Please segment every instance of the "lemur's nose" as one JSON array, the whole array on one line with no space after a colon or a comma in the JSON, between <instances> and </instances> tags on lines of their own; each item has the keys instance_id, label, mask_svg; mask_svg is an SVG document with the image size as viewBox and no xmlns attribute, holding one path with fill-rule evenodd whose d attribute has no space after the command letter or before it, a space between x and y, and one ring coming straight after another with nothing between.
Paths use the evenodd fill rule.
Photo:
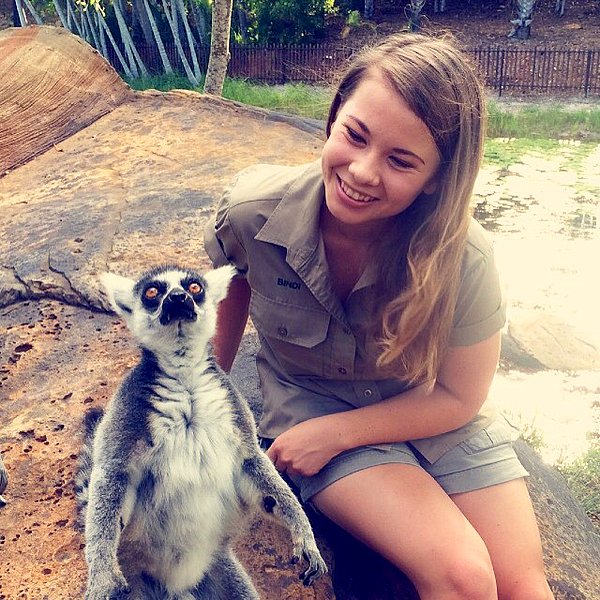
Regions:
<instances>
[{"instance_id":1,"label":"lemur's nose","mask_svg":"<svg viewBox=\"0 0 600 600\"><path fill-rule=\"evenodd\" d=\"M174 320L196 321L196 315L194 307L194 303L190 295L181 289L174 289L166 296L162 306L160 321L163 325L167 324Z\"/></svg>"},{"instance_id":2,"label":"lemur's nose","mask_svg":"<svg viewBox=\"0 0 600 600\"><path fill-rule=\"evenodd\" d=\"M178 290L174 290L168 295L167 300L168 300L174 303L181 303L185 302L187 295L185 292Z\"/></svg>"}]
</instances>

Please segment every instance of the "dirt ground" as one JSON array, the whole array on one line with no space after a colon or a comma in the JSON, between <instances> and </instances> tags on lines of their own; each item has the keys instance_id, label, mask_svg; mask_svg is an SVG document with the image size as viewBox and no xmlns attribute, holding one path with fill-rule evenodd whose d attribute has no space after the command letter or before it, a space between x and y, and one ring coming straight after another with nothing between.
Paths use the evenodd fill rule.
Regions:
<instances>
[{"instance_id":1,"label":"dirt ground","mask_svg":"<svg viewBox=\"0 0 600 600\"><path fill-rule=\"evenodd\" d=\"M456 4L453 0L448 0L445 13L433 13L433 2L427 2L422 15L422 27L425 32L450 32L468 47L483 46L540 47L578 49L590 49L599 48L598 35L600 28L600 3L596 0L566 0L565 11L562 17L554 12L555 0L538 0L534 9L530 40L519 40L507 37L512 28L510 20L516 16L516 9L510 0L497 0ZM329 39L339 39L343 34L346 42L357 42L377 36L383 36L398 30L405 26L406 20L403 14L382 14L374 18L372 22L364 24L349 31L345 30L343 19L332 19Z\"/></svg>"}]
</instances>

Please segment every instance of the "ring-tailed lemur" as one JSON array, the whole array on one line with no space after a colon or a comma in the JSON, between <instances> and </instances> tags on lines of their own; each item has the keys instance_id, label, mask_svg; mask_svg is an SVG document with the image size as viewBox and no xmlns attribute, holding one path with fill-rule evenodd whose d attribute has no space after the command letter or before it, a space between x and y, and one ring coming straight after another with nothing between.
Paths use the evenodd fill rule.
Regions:
<instances>
[{"instance_id":1,"label":"ring-tailed lemur","mask_svg":"<svg viewBox=\"0 0 600 600\"><path fill-rule=\"evenodd\" d=\"M247 404L216 364L209 343L216 329L217 305L225 296L235 268L226 266L201 275L185 269L164 266L144 274L138 282L108 273L101 277L113 309L125 320L141 348L141 361L128 375L103 414L99 409L86 415L86 442L82 450L76 488L85 517L86 558L89 571L86 600L108 600L133 592L133 598L183 600L202 598L230 600L257 599L258 595L250 579L230 549L230 540L239 534L241 526L256 509L279 519L291 531L294 559L306 558L309 566L301 576L306 585L326 571L309 522L299 502L258 445L254 419Z\"/></svg>"}]
</instances>

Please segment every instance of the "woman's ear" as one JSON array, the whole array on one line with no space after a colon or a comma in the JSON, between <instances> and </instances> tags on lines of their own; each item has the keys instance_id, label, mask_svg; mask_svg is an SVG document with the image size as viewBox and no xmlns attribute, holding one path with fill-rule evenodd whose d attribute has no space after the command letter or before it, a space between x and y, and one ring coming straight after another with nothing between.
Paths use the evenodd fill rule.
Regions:
<instances>
[{"instance_id":1,"label":"woman's ear","mask_svg":"<svg viewBox=\"0 0 600 600\"><path fill-rule=\"evenodd\" d=\"M431 195L435 193L438 189L439 185L438 176L436 173L425 186L423 189L423 193L427 195Z\"/></svg>"}]
</instances>

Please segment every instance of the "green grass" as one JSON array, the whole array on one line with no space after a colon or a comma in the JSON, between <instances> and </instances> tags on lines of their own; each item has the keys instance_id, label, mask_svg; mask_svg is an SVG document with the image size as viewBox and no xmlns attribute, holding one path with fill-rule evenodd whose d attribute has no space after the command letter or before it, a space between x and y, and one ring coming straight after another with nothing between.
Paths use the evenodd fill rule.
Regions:
<instances>
[{"instance_id":1,"label":"green grass","mask_svg":"<svg viewBox=\"0 0 600 600\"><path fill-rule=\"evenodd\" d=\"M559 471L564 475L571 490L583 507L587 514L600 521L600 442L592 446L585 455L570 464L558 466Z\"/></svg>"},{"instance_id":2,"label":"green grass","mask_svg":"<svg viewBox=\"0 0 600 600\"><path fill-rule=\"evenodd\" d=\"M590 105L573 110L562 104L548 104L542 103L538 105L510 106L491 100L489 107L488 137L528 138L533 139L575 139L600 141L600 105Z\"/></svg>"},{"instance_id":3,"label":"green grass","mask_svg":"<svg viewBox=\"0 0 600 600\"><path fill-rule=\"evenodd\" d=\"M575 139L589 141L600 141L600 103L585 105L575 110L563 104L542 102L539 104L509 105L493 100L489 104L488 138L511 138L543 140ZM225 98L251 105L273 110L324 120L327 116L328 106L334 91L330 88L299 83L274 86L256 83L240 79L226 79L223 94ZM152 88L164 91L177 88L184 89L193 89L187 78L178 76L160 76L143 79L131 80L127 81L133 88L139 90ZM196 91L202 92L202 83Z\"/></svg>"},{"instance_id":4,"label":"green grass","mask_svg":"<svg viewBox=\"0 0 600 600\"><path fill-rule=\"evenodd\" d=\"M298 83L275 86L251 82L241 79L233 79L227 78L224 83L223 94L224 98L253 106L322 120L326 119L333 91L324 87ZM174 89L184 89L202 92L204 82L202 78L199 85L196 89L185 76L165 75L145 78L127 79L127 83L136 90L156 89L160 91L168 91Z\"/></svg>"},{"instance_id":5,"label":"green grass","mask_svg":"<svg viewBox=\"0 0 600 600\"><path fill-rule=\"evenodd\" d=\"M175 89L194 89L192 85L185 76L171 75L159 75L133 79L125 78L126 81L133 89L141 91L141 90L154 89L161 91L169 91Z\"/></svg>"},{"instance_id":6,"label":"green grass","mask_svg":"<svg viewBox=\"0 0 600 600\"><path fill-rule=\"evenodd\" d=\"M251 83L245 80L227 79L223 91L223 97L243 103L268 109L316 119L326 120L332 96L332 90L322 87L313 86L306 84L298 83L275 86Z\"/></svg>"}]
</instances>

